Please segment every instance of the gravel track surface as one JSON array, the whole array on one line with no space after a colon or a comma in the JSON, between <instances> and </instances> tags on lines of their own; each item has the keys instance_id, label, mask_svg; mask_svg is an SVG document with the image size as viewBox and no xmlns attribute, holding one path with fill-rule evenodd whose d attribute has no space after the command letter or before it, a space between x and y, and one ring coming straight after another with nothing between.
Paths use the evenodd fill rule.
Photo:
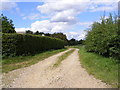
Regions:
<instances>
[{"instance_id":1,"label":"gravel track surface","mask_svg":"<svg viewBox=\"0 0 120 90\"><path fill-rule=\"evenodd\" d=\"M89 75L86 71L81 65L79 60L78 49L74 49L76 50L71 54L64 60L62 62L57 68L53 67L54 63L58 60L57 58L62 55L66 52L74 48L71 48L65 51L52 56L40 62L29 67L24 68L15 70L3 75L3 87L20 88L107 88L111 86L104 84L106 83L101 82L101 80L96 79L91 75Z\"/></svg>"}]
</instances>

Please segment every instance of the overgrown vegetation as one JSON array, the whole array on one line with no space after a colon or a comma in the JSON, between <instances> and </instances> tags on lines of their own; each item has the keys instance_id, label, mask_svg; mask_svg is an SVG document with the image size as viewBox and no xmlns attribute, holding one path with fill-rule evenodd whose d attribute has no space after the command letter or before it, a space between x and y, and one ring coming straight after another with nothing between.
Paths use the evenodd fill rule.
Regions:
<instances>
[{"instance_id":1,"label":"overgrown vegetation","mask_svg":"<svg viewBox=\"0 0 120 90\"><path fill-rule=\"evenodd\" d=\"M52 66L54 67L58 67L64 59L66 59L70 54L74 52L75 49L71 49L73 50L68 51L58 58L57 62Z\"/></svg>"},{"instance_id":2,"label":"overgrown vegetation","mask_svg":"<svg viewBox=\"0 0 120 90\"><path fill-rule=\"evenodd\" d=\"M12 70L14 70L20 68L29 66L38 62L45 59L45 58L49 58L48 57L60 52L64 51L67 49L65 48L63 49L55 50L43 52L44 53L37 54L33 56L23 56L13 57L2 60L2 72L8 72Z\"/></svg>"},{"instance_id":3,"label":"overgrown vegetation","mask_svg":"<svg viewBox=\"0 0 120 90\"><path fill-rule=\"evenodd\" d=\"M34 54L49 50L55 49L59 49L64 48L65 43L63 42L65 41L55 38L54 38L43 36L34 35L26 34L3 34L2 43L3 48L2 50L3 58L7 57L11 57L23 55L34 55Z\"/></svg>"},{"instance_id":4,"label":"overgrown vegetation","mask_svg":"<svg viewBox=\"0 0 120 90\"><path fill-rule=\"evenodd\" d=\"M103 21L99 22L95 22L92 26L91 30L87 32L89 33L87 34L85 42L86 46L85 46L87 51L92 52L94 52L107 57L112 57L120 60L120 29L118 27L120 24L120 18L119 20L117 16L113 17L111 13L110 16L106 19L104 15L101 20Z\"/></svg>"},{"instance_id":5,"label":"overgrown vegetation","mask_svg":"<svg viewBox=\"0 0 120 90\"><path fill-rule=\"evenodd\" d=\"M120 87L118 81L119 77L118 76L118 72L119 68L118 68L120 57L120 29L118 27L120 24L120 20L117 16L113 17L111 13L108 18L104 18L106 17L104 15L101 19L101 22L94 22L92 25L91 30L89 30L86 36L85 45L83 46L75 46L81 50L79 50L80 60L83 66L89 73L93 75L97 78L108 84L112 85L114 87Z\"/></svg>"},{"instance_id":6,"label":"overgrown vegetation","mask_svg":"<svg viewBox=\"0 0 120 90\"><path fill-rule=\"evenodd\" d=\"M118 67L119 64L117 60L111 58L107 58L97 54L89 52L87 52L84 46L77 46L75 47L80 49L79 50L80 61L83 67L87 70L89 74L91 74L97 78L110 85L113 87L118 87L118 81L119 77L118 76L118 72L119 68Z\"/></svg>"}]
</instances>

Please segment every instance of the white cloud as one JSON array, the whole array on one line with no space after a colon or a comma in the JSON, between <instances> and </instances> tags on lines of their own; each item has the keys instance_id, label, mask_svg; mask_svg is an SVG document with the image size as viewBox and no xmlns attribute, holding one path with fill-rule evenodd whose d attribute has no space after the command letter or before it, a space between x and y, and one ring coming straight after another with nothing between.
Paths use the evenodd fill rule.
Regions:
<instances>
[{"instance_id":1,"label":"white cloud","mask_svg":"<svg viewBox=\"0 0 120 90\"><path fill-rule=\"evenodd\" d=\"M9 2L11 0L1 0L1 2Z\"/></svg>"},{"instance_id":2,"label":"white cloud","mask_svg":"<svg viewBox=\"0 0 120 90\"><path fill-rule=\"evenodd\" d=\"M93 9L89 10L92 12L101 11L113 11L118 9L116 5L114 6L109 6L97 7Z\"/></svg>"},{"instance_id":3,"label":"white cloud","mask_svg":"<svg viewBox=\"0 0 120 90\"><path fill-rule=\"evenodd\" d=\"M92 11L105 11L103 10L110 11L115 11L113 10L117 9L112 7L116 7L119 0L57 0L49 2L51 1L49 0L45 1L47 0L45 0L43 5L41 5L37 6L37 9L42 13L50 14L51 13L61 12L65 10L69 10L73 9L74 10L76 14L80 13L80 12L85 10ZM94 9L98 8L97 9L97 10Z\"/></svg>"},{"instance_id":4,"label":"white cloud","mask_svg":"<svg viewBox=\"0 0 120 90\"><path fill-rule=\"evenodd\" d=\"M77 20L74 15L75 14L74 10L64 10L64 11L56 13L51 19L52 22L65 22L69 24L73 24L77 22Z\"/></svg>"},{"instance_id":5,"label":"white cloud","mask_svg":"<svg viewBox=\"0 0 120 90\"><path fill-rule=\"evenodd\" d=\"M64 33L68 36L67 37L69 40L73 38L78 40L85 39L86 31L82 30L80 30L76 32L68 32Z\"/></svg>"},{"instance_id":6,"label":"white cloud","mask_svg":"<svg viewBox=\"0 0 120 90\"><path fill-rule=\"evenodd\" d=\"M37 8L40 12L48 15L51 16L50 20L47 20L50 22L44 25L46 26L44 26L48 31L52 33L56 32L60 32L67 33L67 35L69 39L73 37L75 38L79 36L79 34L77 34L77 31L75 36L75 32L70 32L70 34L68 30L71 29L74 24L78 24L76 23L78 22L76 16L86 9L88 4L90 3L87 3L91 0L86 0L86 2L83 1L85 0L75 0L77 1L71 0L60 0L62 1L57 0L53 2L51 2L48 0L46 1L45 1L43 5L41 5L37 6ZM42 22L41 24L39 20L39 25L37 25L38 21L35 25L34 23L34 26L40 28L44 28L42 27L38 27L41 26ZM48 26L51 26L49 30L48 27Z\"/></svg>"},{"instance_id":7,"label":"white cloud","mask_svg":"<svg viewBox=\"0 0 120 90\"><path fill-rule=\"evenodd\" d=\"M76 32L70 32L70 34L75 35L79 34Z\"/></svg>"},{"instance_id":8,"label":"white cloud","mask_svg":"<svg viewBox=\"0 0 120 90\"><path fill-rule=\"evenodd\" d=\"M91 26L93 23L94 22L79 22L78 24L82 26L87 28Z\"/></svg>"},{"instance_id":9,"label":"white cloud","mask_svg":"<svg viewBox=\"0 0 120 90\"><path fill-rule=\"evenodd\" d=\"M101 11L112 11L117 10L118 2L120 0L96 0L98 1L94 0L91 0L90 4L87 10L92 12Z\"/></svg>"},{"instance_id":10,"label":"white cloud","mask_svg":"<svg viewBox=\"0 0 120 90\"><path fill-rule=\"evenodd\" d=\"M47 32L51 33L58 32L62 32L66 34L68 38L69 39L74 38L80 40L85 38L86 32L82 30L76 31L69 31L73 26L77 25L88 28L93 22L78 22L77 20L77 16L81 13L85 11L95 12L98 11L112 11L116 10L117 7L116 6L118 0L96 0L98 1L94 0L53 0L55 1L47 0L42 1L44 2L43 5L41 5L37 6L37 10L38 10L43 14L47 15L50 19L39 21L35 21L35 22L31 24L30 30L33 30L31 31L36 32L37 30L41 32ZM38 14L31 14L28 16L24 16L23 19L29 19L33 20L34 19L38 19L42 17ZM20 31L26 29L28 28L26 28L23 28L19 29L15 29Z\"/></svg>"},{"instance_id":11,"label":"white cloud","mask_svg":"<svg viewBox=\"0 0 120 90\"><path fill-rule=\"evenodd\" d=\"M77 40L85 39L85 37L87 33L85 31L79 35L77 39L79 39Z\"/></svg>"},{"instance_id":12,"label":"white cloud","mask_svg":"<svg viewBox=\"0 0 120 90\"><path fill-rule=\"evenodd\" d=\"M52 33L57 32L64 32L64 28L62 26L56 25L58 26L54 26L51 31Z\"/></svg>"},{"instance_id":13,"label":"white cloud","mask_svg":"<svg viewBox=\"0 0 120 90\"><path fill-rule=\"evenodd\" d=\"M29 15L22 14L21 16L23 16L22 19L25 20L27 19L32 20L37 20L40 19L38 20L43 19L47 19L51 17L49 16L45 16L47 15L43 16L39 13L32 13L34 12L30 13Z\"/></svg>"},{"instance_id":14,"label":"white cloud","mask_svg":"<svg viewBox=\"0 0 120 90\"><path fill-rule=\"evenodd\" d=\"M34 30L34 32L38 30L38 31L43 32L48 32L52 29L52 25L49 20L45 20L41 21L37 21L31 24L31 28L33 32Z\"/></svg>"},{"instance_id":15,"label":"white cloud","mask_svg":"<svg viewBox=\"0 0 120 90\"><path fill-rule=\"evenodd\" d=\"M0 10L11 10L13 8L17 7L17 4L14 2L1 2L1 5Z\"/></svg>"},{"instance_id":16,"label":"white cloud","mask_svg":"<svg viewBox=\"0 0 120 90\"><path fill-rule=\"evenodd\" d=\"M39 19L41 18L40 14L37 13L33 13L29 15L23 17L24 21L26 19L28 19L32 20Z\"/></svg>"},{"instance_id":17,"label":"white cloud","mask_svg":"<svg viewBox=\"0 0 120 90\"><path fill-rule=\"evenodd\" d=\"M31 30L31 28L15 28L15 31L18 32L25 32L27 30Z\"/></svg>"},{"instance_id":18,"label":"white cloud","mask_svg":"<svg viewBox=\"0 0 120 90\"><path fill-rule=\"evenodd\" d=\"M69 28L67 27L71 27L70 26L63 22L58 22L60 23L56 22L58 23L54 22L50 22L49 20L45 20L41 21L37 21L31 24L31 30L35 32L35 31L39 30L37 31L43 32L47 32L51 33L58 32L63 32L67 30Z\"/></svg>"},{"instance_id":19,"label":"white cloud","mask_svg":"<svg viewBox=\"0 0 120 90\"><path fill-rule=\"evenodd\" d=\"M118 0L91 0L91 3L98 4L111 5L114 3L120 1Z\"/></svg>"},{"instance_id":20,"label":"white cloud","mask_svg":"<svg viewBox=\"0 0 120 90\"><path fill-rule=\"evenodd\" d=\"M84 0L75 0L77 1L71 0L58 0L60 1L49 2L45 2L45 4L37 6L37 8L40 12L48 14L48 13L59 12L66 10L69 10L74 9L74 11L79 11L77 12L82 11L85 9L87 4L89 3L86 3L90 1L89 0L85 0L87 1L85 3Z\"/></svg>"},{"instance_id":21,"label":"white cloud","mask_svg":"<svg viewBox=\"0 0 120 90\"><path fill-rule=\"evenodd\" d=\"M61 22L67 22L65 23L72 25L70 24L75 24L77 21L76 17L80 12L84 11L88 3L86 3L90 0L86 0L86 2L83 1L85 0L75 0L77 1L71 0L63 0L59 1L57 0L53 2L49 2L49 0L48 0L45 2L43 3L45 4L37 6L37 8L40 12L48 15L52 17L51 18L50 21L53 22L57 23L58 21L58 23Z\"/></svg>"}]
</instances>

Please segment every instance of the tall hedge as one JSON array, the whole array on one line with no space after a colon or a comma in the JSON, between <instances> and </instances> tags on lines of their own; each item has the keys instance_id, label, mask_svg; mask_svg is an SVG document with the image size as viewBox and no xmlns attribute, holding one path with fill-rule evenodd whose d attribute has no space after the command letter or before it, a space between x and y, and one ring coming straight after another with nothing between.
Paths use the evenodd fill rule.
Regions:
<instances>
[{"instance_id":1,"label":"tall hedge","mask_svg":"<svg viewBox=\"0 0 120 90\"><path fill-rule=\"evenodd\" d=\"M2 48L3 46L2 50L3 58L9 56L13 56L11 57L15 56L26 55L31 55L41 52L53 49L59 49L64 47L64 41L60 40L61 39L54 38L43 36L34 35L26 34L3 34L2 37L3 41L2 39Z\"/></svg>"},{"instance_id":2,"label":"tall hedge","mask_svg":"<svg viewBox=\"0 0 120 90\"><path fill-rule=\"evenodd\" d=\"M102 21L101 22L97 22L93 23L93 24L90 31L88 31L88 34L87 34L85 42L87 51L95 52L101 55L103 55L109 57L113 57L119 59L120 59L120 33L119 33L120 31L118 27L119 23L120 25L119 21L120 21L117 17L118 16L113 17L110 13L110 15L106 20L105 17L102 17Z\"/></svg>"}]
</instances>

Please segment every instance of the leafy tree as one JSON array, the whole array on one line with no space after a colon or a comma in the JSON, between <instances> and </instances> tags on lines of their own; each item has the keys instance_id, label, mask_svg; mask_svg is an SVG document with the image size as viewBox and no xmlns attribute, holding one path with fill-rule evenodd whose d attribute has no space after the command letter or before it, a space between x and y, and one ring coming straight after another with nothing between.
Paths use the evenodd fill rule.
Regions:
<instances>
[{"instance_id":1,"label":"leafy tree","mask_svg":"<svg viewBox=\"0 0 120 90\"><path fill-rule=\"evenodd\" d=\"M26 34L33 34L33 31L28 30L27 29Z\"/></svg>"},{"instance_id":2,"label":"leafy tree","mask_svg":"<svg viewBox=\"0 0 120 90\"><path fill-rule=\"evenodd\" d=\"M2 14L1 13L0 20L1 22L2 20L2 32L5 33L16 33L14 25L12 20L7 18L7 17Z\"/></svg>"},{"instance_id":3,"label":"leafy tree","mask_svg":"<svg viewBox=\"0 0 120 90\"><path fill-rule=\"evenodd\" d=\"M78 43L78 41L73 38L67 42L69 43L67 44L72 45L77 45Z\"/></svg>"},{"instance_id":4,"label":"leafy tree","mask_svg":"<svg viewBox=\"0 0 120 90\"><path fill-rule=\"evenodd\" d=\"M41 35L50 36L52 35L50 33L46 33L37 31L33 34L37 35Z\"/></svg>"},{"instance_id":5,"label":"leafy tree","mask_svg":"<svg viewBox=\"0 0 120 90\"><path fill-rule=\"evenodd\" d=\"M111 13L107 19L106 20L104 15L101 19L101 22L94 22L91 28L91 30L89 30L87 35L86 38L85 42L86 46L86 50L89 51L95 52L101 55L103 55L109 57L113 57L119 59L120 59L120 37L118 25L119 24L119 20L116 15L114 18Z\"/></svg>"},{"instance_id":6,"label":"leafy tree","mask_svg":"<svg viewBox=\"0 0 120 90\"><path fill-rule=\"evenodd\" d=\"M38 35L39 35L39 31L37 31L33 34Z\"/></svg>"},{"instance_id":7,"label":"leafy tree","mask_svg":"<svg viewBox=\"0 0 120 90\"><path fill-rule=\"evenodd\" d=\"M47 36L51 36L51 34L50 33L46 33L43 35Z\"/></svg>"},{"instance_id":8,"label":"leafy tree","mask_svg":"<svg viewBox=\"0 0 120 90\"><path fill-rule=\"evenodd\" d=\"M53 37L58 38L62 40L67 41L67 36L65 34L61 33L55 33L50 36Z\"/></svg>"},{"instance_id":9,"label":"leafy tree","mask_svg":"<svg viewBox=\"0 0 120 90\"><path fill-rule=\"evenodd\" d=\"M83 41L82 39L78 41L78 44L84 44L84 39Z\"/></svg>"},{"instance_id":10,"label":"leafy tree","mask_svg":"<svg viewBox=\"0 0 120 90\"><path fill-rule=\"evenodd\" d=\"M40 32L39 35L43 35L44 33L45 32Z\"/></svg>"}]
</instances>

